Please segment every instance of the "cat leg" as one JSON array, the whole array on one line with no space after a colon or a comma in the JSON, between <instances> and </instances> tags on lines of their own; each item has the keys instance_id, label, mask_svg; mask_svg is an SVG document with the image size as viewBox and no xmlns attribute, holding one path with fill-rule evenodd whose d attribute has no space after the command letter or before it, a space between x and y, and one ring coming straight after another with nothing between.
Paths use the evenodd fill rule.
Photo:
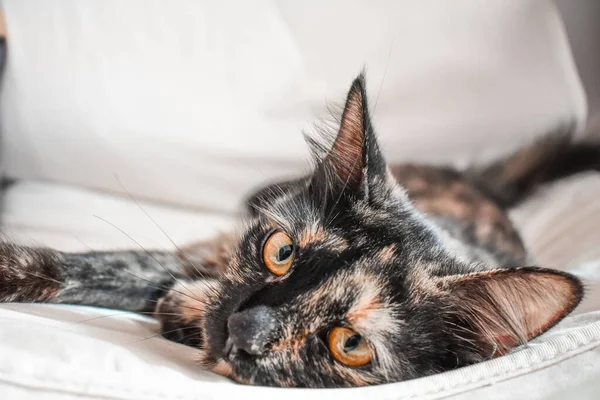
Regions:
<instances>
[{"instance_id":1,"label":"cat leg","mask_svg":"<svg viewBox=\"0 0 600 400\"><path fill-rule=\"evenodd\" d=\"M213 239L186 246L173 253L156 251L143 252L133 251L75 253L63 253L51 249L26 247L8 243L0 243L0 302L25 302L88 305L144 313L152 313L161 323L161 333L167 339L194 347L200 347L203 341L201 328L207 296L217 285L216 277L225 271L234 239L230 234L222 234Z\"/></svg>"},{"instance_id":2,"label":"cat leg","mask_svg":"<svg viewBox=\"0 0 600 400\"><path fill-rule=\"evenodd\" d=\"M0 302L36 302L86 305L141 312L154 311L157 300L161 297L177 282L186 278L182 270L182 262L179 254L159 251L145 252L130 251L110 252L64 253L45 248L34 248L5 243L0 243Z\"/></svg>"}]
</instances>

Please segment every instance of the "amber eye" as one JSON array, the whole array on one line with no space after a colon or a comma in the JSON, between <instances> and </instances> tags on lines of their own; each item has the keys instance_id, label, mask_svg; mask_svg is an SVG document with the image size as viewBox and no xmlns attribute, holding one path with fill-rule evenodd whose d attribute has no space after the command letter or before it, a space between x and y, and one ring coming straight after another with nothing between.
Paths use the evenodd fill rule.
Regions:
<instances>
[{"instance_id":1,"label":"amber eye","mask_svg":"<svg viewBox=\"0 0 600 400\"><path fill-rule=\"evenodd\" d=\"M294 249L292 240L286 233L279 231L272 234L267 240L263 248L263 260L267 268L274 274L278 276L284 275L289 269L293 261Z\"/></svg>"},{"instance_id":2,"label":"amber eye","mask_svg":"<svg viewBox=\"0 0 600 400\"><path fill-rule=\"evenodd\" d=\"M357 367L368 364L372 359L373 353L371 348L365 339L354 331L350 329L342 327L336 327L330 332L328 342L330 351L336 360L348 366Z\"/></svg>"}]
</instances>

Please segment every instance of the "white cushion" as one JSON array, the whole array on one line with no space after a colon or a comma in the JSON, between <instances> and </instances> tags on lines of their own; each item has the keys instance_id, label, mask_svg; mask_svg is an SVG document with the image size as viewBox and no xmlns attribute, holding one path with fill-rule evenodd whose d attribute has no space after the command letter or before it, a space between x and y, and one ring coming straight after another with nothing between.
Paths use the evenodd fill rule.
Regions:
<instances>
[{"instance_id":1,"label":"white cushion","mask_svg":"<svg viewBox=\"0 0 600 400\"><path fill-rule=\"evenodd\" d=\"M115 174L135 196L212 210L234 211L247 190L266 180L303 172L309 155L299 132L325 110L325 101L342 101L349 84L363 66L367 66L371 109L389 160L456 161L503 152L564 123L584 121L587 107L558 13L550 1L529 0L381 1L375 5L368 1L176 1L144 0L65 0L58 2L27 0L3 0L10 46L2 90L0 127L3 133L3 160L10 177L45 179L123 193Z\"/></svg>"}]
</instances>

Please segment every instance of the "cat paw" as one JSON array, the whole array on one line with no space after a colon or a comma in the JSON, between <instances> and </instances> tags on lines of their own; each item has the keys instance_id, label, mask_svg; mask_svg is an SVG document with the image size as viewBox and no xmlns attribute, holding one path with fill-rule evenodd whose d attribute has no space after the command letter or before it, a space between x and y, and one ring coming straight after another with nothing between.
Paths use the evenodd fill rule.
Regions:
<instances>
[{"instance_id":1,"label":"cat paw","mask_svg":"<svg viewBox=\"0 0 600 400\"><path fill-rule=\"evenodd\" d=\"M56 297L63 286L63 279L59 269L63 261L60 253L48 249L38 248L29 248L5 242L0 242L0 302L44 302Z\"/></svg>"}]
</instances>

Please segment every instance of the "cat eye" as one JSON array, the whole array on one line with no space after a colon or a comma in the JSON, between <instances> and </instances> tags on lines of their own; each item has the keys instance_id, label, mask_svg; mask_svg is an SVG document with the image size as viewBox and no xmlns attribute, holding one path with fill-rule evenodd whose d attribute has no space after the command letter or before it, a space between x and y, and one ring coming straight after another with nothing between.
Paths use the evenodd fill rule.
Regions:
<instances>
[{"instance_id":1,"label":"cat eye","mask_svg":"<svg viewBox=\"0 0 600 400\"><path fill-rule=\"evenodd\" d=\"M359 367L368 364L372 359L373 353L371 348L365 339L361 335L350 329L342 327L336 327L330 332L328 340L329 349L334 358L339 362L345 365L353 367Z\"/></svg>"},{"instance_id":2,"label":"cat eye","mask_svg":"<svg viewBox=\"0 0 600 400\"><path fill-rule=\"evenodd\" d=\"M288 271L292 264L294 253L294 247L293 242L289 236L285 233L280 231L276 231L270 236L265 243L263 249L263 262L270 272L277 276L282 276Z\"/></svg>"}]
</instances>

